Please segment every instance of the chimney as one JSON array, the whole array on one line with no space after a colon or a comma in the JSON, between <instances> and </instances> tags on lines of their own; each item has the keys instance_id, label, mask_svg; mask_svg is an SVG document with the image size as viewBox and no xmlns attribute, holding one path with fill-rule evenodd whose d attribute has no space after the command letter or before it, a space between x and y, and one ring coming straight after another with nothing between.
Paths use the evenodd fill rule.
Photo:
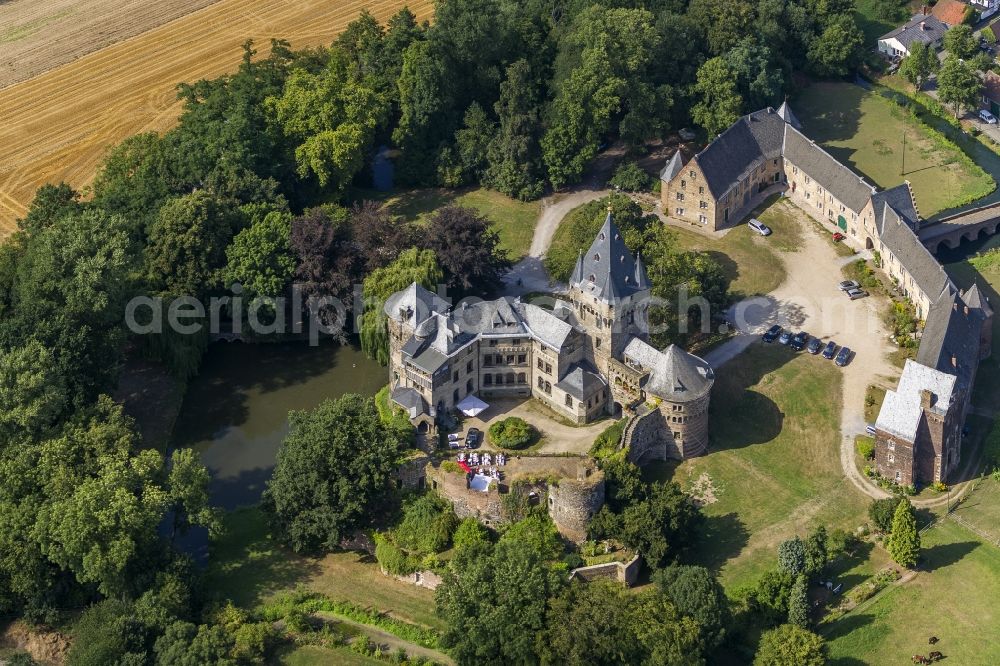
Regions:
<instances>
[{"instance_id":1,"label":"chimney","mask_svg":"<svg viewBox=\"0 0 1000 666\"><path fill-rule=\"evenodd\" d=\"M953 354L951 357L951 363L953 368L957 369L957 356Z\"/></svg>"},{"instance_id":2,"label":"chimney","mask_svg":"<svg viewBox=\"0 0 1000 666\"><path fill-rule=\"evenodd\" d=\"M921 406L923 410L930 410L935 403L935 395L929 390L925 389L921 391Z\"/></svg>"},{"instance_id":3,"label":"chimney","mask_svg":"<svg viewBox=\"0 0 1000 666\"><path fill-rule=\"evenodd\" d=\"M926 29L926 23L925 21L921 21L920 26L921 31L925 31Z\"/></svg>"},{"instance_id":4,"label":"chimney","mask_svg":"<svg viewBox=\"0 0 1000 666\"><path fill-rule=\"evenodd\" d=\"M930 13L930 9L928 5L923 5L921 8L921 14L925 16L929 14Z\"/></svg>"},{"instance_id":5,"label":"chimney","mask_svg":"<svg viewBox=\"0 0 1000 666\"><path fill-rule=\"evenodd\" d=\"M964 306L964 314L967 318L969 316L970 312L970 310L968 306Z\"/></svg>"}]
</instances>

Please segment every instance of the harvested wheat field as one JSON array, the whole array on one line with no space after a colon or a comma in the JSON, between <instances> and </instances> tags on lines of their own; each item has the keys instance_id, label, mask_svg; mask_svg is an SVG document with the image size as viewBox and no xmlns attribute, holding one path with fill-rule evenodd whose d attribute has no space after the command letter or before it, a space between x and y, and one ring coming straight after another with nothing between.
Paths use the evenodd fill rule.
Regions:
<instances>
[{"instance_id":1,"label":"harvested wheat field","mask_svg":"<svg viewBox=\"0 0 1000 666\"><path fill-rule=\"evenodd\" d=\"M25 80L112 44L142 33L211 4L217 0L15 0L0 3L0 88Z\"/></svg>"},{"instance_id":2,"label":"harvested wheat field","mask_svg":"<svg viewBox=\"0 0 1000 666\"><path fill-rule=\"evenodd\" d=\"M79 189L90 182L106 150L124 138L143 131L163 131L173 125L180 109L175 93L176 83L214 77L236 68L241 56L241 45L247 38L253 38L263 58L273 36L290 40L294 49L327 44L365 7L382 22L407 4L420 20L431 18L434 0L301 0L279 3L272 0L220 0L214 4L132 38L107 47L0 91L0 236L12 232L16 218L23 215L37 187L47 182L65 181Z\"/></svg>"}]
</instances>

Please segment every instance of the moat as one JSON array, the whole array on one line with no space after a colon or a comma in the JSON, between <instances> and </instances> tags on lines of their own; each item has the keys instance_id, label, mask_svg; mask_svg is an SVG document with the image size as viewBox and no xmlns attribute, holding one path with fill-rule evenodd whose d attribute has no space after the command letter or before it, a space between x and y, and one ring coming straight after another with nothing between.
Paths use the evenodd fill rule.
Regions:
<instances>
[{"instance_id":1,"label":"moat","mask_svg":"<svg viewBox=\"0 0 1000 666\"><path fill-rule=\"evenodd\" d=\"M387 370L369 359L356 347L325 343L313 348L304 343L248 344L222 342L213 344L207 352L199 375L191 380L177 422L172 441L174 447L195 447L212 474L211 491L213 503L226 509L257 503L273 468L280 443L288 431L288 411L313 408L326 398L335 398L349 392L372 395L387 382Z\"/></svg>"}]
</instances>

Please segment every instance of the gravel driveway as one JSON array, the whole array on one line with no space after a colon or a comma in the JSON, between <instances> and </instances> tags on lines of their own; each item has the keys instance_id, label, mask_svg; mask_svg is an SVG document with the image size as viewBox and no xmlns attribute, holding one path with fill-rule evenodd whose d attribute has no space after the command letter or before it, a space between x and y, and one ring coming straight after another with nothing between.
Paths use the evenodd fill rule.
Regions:
<instances>
[{"instance_id":1,"label":"gravel driveway","mask_svg":"<svg viewBox=\"0 0 1000 666\"><path fill-rule=\"evenodd\" d=\"M739 303L730 310L729 320L738 324L742 333L706 355L706 360L715 367L721 366L752 345L760 343L760 334L774 323L796 331L803 330L825 342L832 340L840 346L846 345L856 353L844 372L841 426L842 440L840 455L844 473L859 490L875 498L887 495L863 478L854 465L854 438L865 431L864 400L867 387L872 384L894 386L901 371L887 360L893 346L888 340L889 333L882 321L882 315L889 306L887 298L874 296L851 302L837 287L842 278L841 267L860 257L840 257L810 218L803 212L797 211L802 228L802 243L796 252L779 254L786 266L787 279L767 297L759 297ZM816 363L833 363L818 355ZM767 243L768 239L755 237L755 242Z\"/></svg>"}]
</instances>

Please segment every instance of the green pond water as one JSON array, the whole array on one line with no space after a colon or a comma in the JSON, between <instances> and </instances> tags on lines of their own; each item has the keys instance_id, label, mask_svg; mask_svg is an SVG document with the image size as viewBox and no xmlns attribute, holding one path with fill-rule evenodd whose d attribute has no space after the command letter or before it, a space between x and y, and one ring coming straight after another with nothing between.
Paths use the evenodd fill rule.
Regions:
<instances>
[{"instance_id":1,"label":"green pond water","mask_svg":"<svg viewBox=\"0 0 1000 666\"><path fill-rule=\"evenodd\" d=\"M199 375L190 382L175 428L172 443L174 447L193 447L201 453L203 461L212 474L211 493L213 503L227 509L256 503L273 468L280 443L288 431L288 411L311 409L327 398L335 398L350 392L371 396L388 381L388 371L366 357L355 347L326 343L311 348L307 343L249 344L218 342L209 347Z\"/></svg>"}]
</instances>

